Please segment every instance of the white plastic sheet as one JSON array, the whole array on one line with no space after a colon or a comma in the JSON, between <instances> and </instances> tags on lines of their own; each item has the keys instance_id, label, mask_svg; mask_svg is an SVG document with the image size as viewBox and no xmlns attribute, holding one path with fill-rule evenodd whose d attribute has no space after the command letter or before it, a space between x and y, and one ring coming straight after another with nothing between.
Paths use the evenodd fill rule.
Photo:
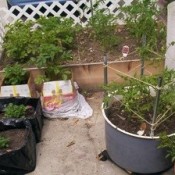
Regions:
<instances>
[{"instance_id":1,"label":"white plastic sheet","mask_svg":"<svg viewBox=\"0 0 175 175\"><path fill-rule=\"evenodd\" d=\"M85 119L90 117L91 115L92 117L93 112L92 108L90 106L86 101L83 95L81 95L77 90L75 97L72 99L64 103L58 108L53 109L49 110L47 110L43 108L43 113L45 117L50 118L78 118Z\"/></svg>"}]
</instances>

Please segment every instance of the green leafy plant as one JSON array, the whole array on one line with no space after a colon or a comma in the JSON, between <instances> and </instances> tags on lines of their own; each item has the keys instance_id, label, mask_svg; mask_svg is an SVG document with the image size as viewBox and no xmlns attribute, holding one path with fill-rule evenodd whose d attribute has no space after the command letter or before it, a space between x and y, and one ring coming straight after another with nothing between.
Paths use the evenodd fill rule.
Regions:
<instances>
[{"instance_id":1,"label":"green leafy plant","mask_svg":"<svg viewBox=\"0 0 175 175\"><path fill-rule=\"evenodd\" d=\"M150 131L155 131L162 123L166 122L170 119L175 116L175 101L174 103L175 95L174 81L175 77L175 71L171 70L164 70L161 74L157 75L149 76L142 76L141 78L135 77L127 77L124 75L120 76L125 79L125 83L120 84L114 82L104 87L108 94L105 98L105 103L108 104L113 100L117 101L118 105L119 113L123 114L127 117L129 121L133 119L141 122L145 122L149 127ZM164 79L161 87L158 87L158 80L160 77ZM155 110L155 105L157 98L157 94L159 90L160 94L159 99L156 108L156 113ZM155 118L153 121L153 116Z\"/></svg>"},{"instance_id":2,"label":"green leafy plant","mask_svg":"<svg viewBox=\"0 0 175 175\"><path fill-rule=\"evenodd\" d=\"M37 67L45 67L49 65L53 65L56 64L61 65L63 61L69 60L72 59L71 54L71 49L69 48L73 47L73 36L69 36L69 35L60 31L64 29L61 29L57 26L50 31L47 29L41 29L37 31L36 32L35 30L36 34L33 34L33 41L31 50L35 53L31 58L31 61L34 65L35 63ZM70 26L69 30L72 30ZM65 38L61 38L61 36L63 37ZM37 35L39 36L34 36ZM39 39L37 38L40 37Z\"/></svg>"},{"instance_id":3,"label":"green leafy plant","mask_svg":"<svg viewBox=\"0 0 175 175\"><path fill-rule=\"evenodd\" d=\"M10 66L9 64L4 70L4 84L7 85L15 85L22 84L26 83L27 77L27 71L22 68L21 65L20 65L16 63L16 64Z\"/></svg>"},{"instance_id":4,"label":"green leafy plant","mask_svg":"<svg viewBox=\"0 0 175 175\"><path fill-rule=\"evenodd\" d=\"M34 24L34 22L32 21L27 21L24 23L23 21L19 20L18 20L14 23L8 24L6 27L7 31L6 36L5 34L3 45L5 58L10 61L13 62L25 63L25 62L29 61L31 54L31 48L30 50L31 45L30 43L32 39L31 34L31 28Z\"/></svg>"},{"instance_id":5,"label":"green leafy plant","mask_svg":"<svg viewBox=\"0 0 175 175\"><path fill-rule=\"evenodd\" d=\"M8 58L12 59L16 62L22 63L29 62L34 64L39 67L44 67L48 65L53 65L56 63L61 64L61 62L72 58L71 55L71 48L75 45L73 44L76 31L80 28L77 26L73 26L73 21L70 19L66 19L55 17L42 17L35 21L28 21L24 22L19 20L13 24L7 26L7 32L5 36L3 45L6 54Z\"/></svg>"},{"instance_id":6,"label":"green leafy plant","mask_svg":"<svg viewBox=\"0 0 175 175\"><path fill-rule=\"evenodd\" d=\"M104 52L109 52L114 46L118 45L118 44L120 40L118 36L116 34L117 25L116 24L116 19L117 19L114 15L109 13L108 11L103 9L104 10L98 10L94 11L94 15L90 18L89 25L91 28L95 39L97 39L100 43L102 47Z\"/></svg>"},{"instance_id":7,"label":"green leafy plant","mask_svg":"<svg viewBox=\"0 0 175 175\"><path fill-rule=\"evenodd\" d=\"M40 17L36 22L30 21L25 22L19 21L15 23L7 26L8 31L5 37L3 46L8 57L15 62L18 61L20 65L22 63L27 62L40 68L44 67L46 71L46 77L39 77L35 80L37 83L41 83L47 79L55 79L56 76L61 79L68 79L70 76L70 71L69 71L61 66L64 61L72 59L71 50L74 46L73 42L76 34L76 32L80 30L80 26L74 26L72 20L68 19L64 19L56 17L49 17L51 18L44 17ZM21 71L19 65L9 66L5 69L6 84L21 84L20 80L25 73ZM21 49L24 48L24 50Z\"/></svg>"},{"instance_id":8,"label":"green leafy plant","mask_svg":"<svg viewBox=\"0 0 175 175\"><path fill-rule=\"evenodd\" d=\"M40 75L35 78L35 83L39 85L40 85L47 81L60 80L66 80L71 79L71 72L67 69L63 67L59 66L55 66L57 65L45 68L45 73L44 75Z\"/></svg>"},{"instance_id":9,"label":"green leafy plant","mask_svg":"<svg viewBox=\"0 0 175 175\"><path fill-rule=\"evenodd\" d=\"M34 80L37 85L41 85L45 82L50 80L45 76L47 75L40 75L36 77L35 80Z\"/></svg>"},{"instance_id":10,"label":"green leafy plant","mask_svg":"<svg viewBox=\"0 0 175 175\"><path fill-rule=\"evenodd\" d=\"M60 79L66 80L71 78L71 73L67 68L60 66L54 65L56 66L51 66L46 69L45 72L46 77L50 80L59 80L57 79L62 80Z\"/></svg>"},{"instance_id":11,"label":"green leafy plant","mask_svg":"<svg viewBox=\"0 0 175 175\"><path fill-rule=\"evenodd\" d=\"M9 141L11 141L7 138L3 136L0 136L0 149L7 148L9 145Z\"/></svg>"},{"instance_id":12,"label":"green leafy plant","mask_svg":"<svg viewBox=\"0 0 175 175\"><path fill-rule=\"evenodd\" d=\"M159 138L160 142L158 148L165 148L167 150L167 154L166 157L169 158L167 157L171 158L172 162L175 162L175 135L171 136L169 136L164 132L160 134L160 140Z\"/></svg>"},{"instance_id":13,"label":"green leafy plant","mask_svg":"<svg viewBox=\"0 0 175 175\"><path fill-rule=\"evenodd\" d=\"M137 41L138 43L138 49L137 49L139 53L142 57L149 58L154 56L160 57L160 55L164 55L166 48L166 42L165 44L166 38L166 26L163 22L163 21L159 20L159 16L161 12L157 6L157 1L155 0L140 0L138 1L133 1L132 5L122 7L120 12L124 13L124 18L123 18L130 33ZM143 38L145 38L145 41L143 41ZM141 43L145 42L145 44Z\"/></svg>"},{"instance_id":14,"label":"green leafy plant","mask_svg":"<svg viewBox=\"0 0 175 175\"><path fill-rule=\"evenodd\" d=\"M21 118L25 117L25 114L27 107L21 104L22 105L16 105L12 103L9 103L6 107L4 111L4 114L6 118Z\"/></svg>"}]
</instances>

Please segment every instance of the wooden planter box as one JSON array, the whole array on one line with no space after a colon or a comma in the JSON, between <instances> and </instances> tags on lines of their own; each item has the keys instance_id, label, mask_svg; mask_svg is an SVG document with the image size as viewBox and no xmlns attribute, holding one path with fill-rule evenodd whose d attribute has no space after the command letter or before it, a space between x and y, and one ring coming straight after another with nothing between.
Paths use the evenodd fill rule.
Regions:
<instances>
[{"instance_id":1,"label":"wooden planter box","mask_svg":"<svg viewBox=\"0 0 175 175\"><path fill-rule=\"evenodd\" d=\"M104 67L103 62L98 62L100 63L92 63L82 64L68 65L64 66L70 69L72 73L72 80L76 82L81 89L86 90L101 90L104 82ZM129 60L125 61L121 61L109 62L108 65L114 69L118 70L124 73L131 75L140 74L140 64L141 66L140 60ZM164 69L164 62L163 60L159 61L155 60L157 61L146 61L145 64L145 73L146 75L159 73L160 72ZM123 80L117 75L115 71L109 68L108 69L108 82L115 81L121 83ZM42 71L35 68L31 68L30 70L33 77L35 77L42 74Z\"/></svg>"},{"instance_id":2,"label":"wooden planter box","mask_svg":"<svg viewBox=\"0 0 175 175\"><path fill-rule=\"evenodd\" d=\"M67 66L71 68L72 72L73 80L77 82L80 87L81 88L87 90L99 90L102 88L104 81L104 66L102 62L100 63L89 64L77 65L73 65ZM112 68L108 68L108 82L112 82L113 81L121 83L124 80L118 76L116 71L112 70L114 69L118 70L124 73L131 75L140 74L140 60L130 60L126 61L122 61L110 62L107 64ZM154 61L156 62L150 61L146 61L145 64L145 74L149 75L150 74L155 74L163 70L164 66L164 61Z\"/></svg>"},{"instance_id":3,"label":"wooden planter box","mask_svg":"<svg viewBox=\"0 0 175 175\"><path fill-rule=\"evenodd\" d=\"M1 87L0 96L3 97L7 97L12 96L17 97L15 96L31 97L37 97L37 92L36 94L34 79L32 75L30 73L29 76L27 83L28 84L14 85L4 85L3 81L4 83L3 71L1 71L0 74L1 81L0 82L0 89Z\"/></svg>"},{"instance_id":4,"label":"wooden planter box","mask_svg":"<svg viewBox=\"0 0 175 175\"><path fill-rule=\"evenodd\" d=\"M76 82L81 89L86 90L101 90L104 82L104 67L103 62L99 62L99 63L76 64L72 65L66 65L65 67L69 68L71 70L72 74L72 80ZM140 60L127 60L125 61L119 61L109 62L108 65L114 69L115 69L130 75L140 74L140 64L141 66ZM164 60L159 61L155 60L157 61L146 61L145 64L145 74L149 75L150 74L155 74L161 72L164 68ZM115 71L109 68L108 69L108 82L116 81L117 82L121 83L123 80L117 75ZM32 77L36 77L39 75L43 75L44 73L43 69L33 68L29 68L28 71L30 71ZM2 72L0 72L0 77L2 77ZM34 86L37 88L38 84Z\"/></svg>"}]
</instances>

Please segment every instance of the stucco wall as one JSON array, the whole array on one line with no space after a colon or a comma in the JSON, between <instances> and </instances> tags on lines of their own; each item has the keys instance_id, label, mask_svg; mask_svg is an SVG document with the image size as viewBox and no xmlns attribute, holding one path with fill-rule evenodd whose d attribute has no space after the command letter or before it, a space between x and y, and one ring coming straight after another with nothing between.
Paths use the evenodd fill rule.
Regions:
<instances>
[{"instance_id":1,"label":"stucco wall","mask_svg":"<svg viewBox=\"0 0 175 175\"><path fill-rule=\"evenodd\" d=\"M6 0L0 0L0 7L7 7L7 3Z\"/></svg>"},{"instance_id":2,"label":"stucco wall","mask_svg":"<svg viewBox=\"0 0 175 175\"><path fill-rule=\"evenodd\" d=\"M167 45L168 49L166 55L166 57L165 66L170 69L175 69L175 56L174 58L175 52L175 45L173 46L171 46L171 42L175 42L175 31L174 33L175 29L175 2L173 2L168 5L168 10L167 27Z\"/></svg>"},{"instance_id":3,"label":"stucco wall","mask_svg":"<svg viewBox=\"0 0 175 175\"><path fill-rule=\"evenodd\" d=\"M175 33L174 35L175 27L175 1L173 2L168 5L168 9L166 10L168 10L167 25L167 45L168 49L167 50L166 57L165 66L170 69L175 69L175 45L171 45L172 42L175 42Z\"/></svg>"}]
</instances>

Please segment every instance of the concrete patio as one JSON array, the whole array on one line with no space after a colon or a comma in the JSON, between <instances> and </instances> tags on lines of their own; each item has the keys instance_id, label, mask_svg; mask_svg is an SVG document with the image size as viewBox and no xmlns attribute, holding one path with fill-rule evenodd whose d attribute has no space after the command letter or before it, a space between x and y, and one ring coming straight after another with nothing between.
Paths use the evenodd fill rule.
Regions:
<instances>
[{"instance_id":1,"label":"concrete patio","mask_svg":"<svg viewBox=\"0 0 175 175\"><path fill-rule=\"evenodd\" d=\"M41 142L37 144L37 165L35 171L34 171L28 175L128 175L128 173L114 164L110 160L104 161L98 161L98 154L105 150L104 127L104 120L101 113L101 105L103 96L103 92L97 92L87 99L88 102L93 109L93 116L85 120L79 119L73 119L63 120L57 119L51 120L45 119ZM174 175L171 168L169 171L162 173L162 175Z\"/></svg>"},{"instance_id":2,"label":"concrete patio","mask_svg":"<svg viewBox=\"0 0 175 175\"><path fill-rule=\"evenodd\" d=\"M93 116L88 119L84 120L80 119L67 119L69 120L54 119L50 120L45 118L41 142L37 144L37 163L35 171L34 171L26 175L128 175L129 173L119 167L110 161L99 161L97 157L99 153L106 149L105 145L104 126L104 120L102 116L101 109L101 105L103 96L103 92L97 92L87 99L88 102L93 109ZM161 174L156 175L172 175L174 174L172 169L171 169ZM6 0L0 0L0 7L7 7ZM171 29L174 30L174 28Z\"/></svg>"}]
</instances>

